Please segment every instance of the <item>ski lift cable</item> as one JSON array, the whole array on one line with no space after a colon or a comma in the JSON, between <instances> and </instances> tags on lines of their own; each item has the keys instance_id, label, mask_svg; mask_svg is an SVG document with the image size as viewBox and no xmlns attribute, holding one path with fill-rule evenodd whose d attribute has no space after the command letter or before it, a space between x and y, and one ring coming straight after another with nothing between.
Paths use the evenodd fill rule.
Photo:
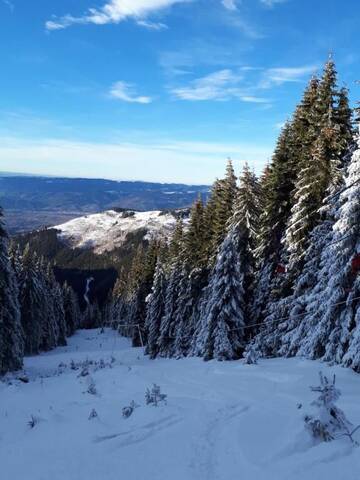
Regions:
<instances>
[{"instance_id":1,"label":"ski lift cable","mask_svg":"<svg viewBox=\"0 0 360 480\"><path fill-rule=\"evenodd\" d=\"M231 331L236 331L251 328L258 326L261 326L274 323L279 322L290 319L291 318L297 318L302 317L308 315L308 312L305 313L292 315L293 316L282 317L269 321L245 326L230 330ZM350 299L352 300L347 300L339 302L332 304L329 305L329 307L333 307L345 304L349 302L352 302L356 300L360 300L360 296Z\"/></svg>"},{"instance_id":2,"label":"ski lift cable","mask_svg":"<svg viewBox=\"0 0 360 480\"><path fill-rule=\"evenodd\" d=\"M270 324L287 320L291 318L299 318L308 315L308 312L304 312L306 313L292 315L292 316L281 317L270 321L258 323L257 324L245 325L244 326L229 330L230 332L248 329L251 329L255 327ZM351 303L356 300L360 300L360 295L351 299L350 301L348 300L343 301L328 305L329 307L333 307L345 304L349 302ZM143 329L140 324L119 324L118 327L132 327L132 328L136 327L140 330L144 330ZM169 339L175 339L178 337L172 336L163 336ZM192 338L192 335L190 335L182 338Z\"/></svg>"}]
</instances>

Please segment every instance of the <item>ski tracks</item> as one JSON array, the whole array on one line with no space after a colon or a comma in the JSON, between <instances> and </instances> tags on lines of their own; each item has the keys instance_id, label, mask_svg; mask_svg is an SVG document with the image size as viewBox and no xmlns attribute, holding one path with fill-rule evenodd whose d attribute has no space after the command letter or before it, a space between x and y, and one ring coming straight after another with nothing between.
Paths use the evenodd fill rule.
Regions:
<instances>
[{"instance_id":1,"label":"ski tracks","mask_svg":"<svg viewBox=\"0 0 360 480\"><path fill-rule=\"evenodd\" d=\"M124 447L143 442L144 441L160 432L169 428L179 423L182 419L174 415L169 415L159 420L148 423L138 428L131 430L104 436L98 436L94 438L94 443L101 443L106 441L118 439L116 443L116 447Z\"/></svg>"},{"instance_id":2,"label":"ski tracks","mask_svg":"<svg viewBox=\"0 0 360 480\"><path fill-rule=\"evenodd\" d=\"M232 420L248 411L250 407L242 404L234 404L219 409L214 413L214 417L208 421L209 413L204 419L207 423L206 427L200 436L196 440L194 456L190 463L190 467L197 472L195 478L203 480L219 480L223 478L217 473L221 470L220 452L228 446L222 435L223 431L229 428ZM228 438L232 438L230 434Z\"/></svg>"}]
</instances>

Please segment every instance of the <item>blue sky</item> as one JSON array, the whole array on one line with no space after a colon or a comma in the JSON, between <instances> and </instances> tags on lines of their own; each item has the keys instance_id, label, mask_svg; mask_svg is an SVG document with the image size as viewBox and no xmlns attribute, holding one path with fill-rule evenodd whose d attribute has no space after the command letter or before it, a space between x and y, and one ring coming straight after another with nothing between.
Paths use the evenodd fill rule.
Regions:
<instances>
[{"instance_id":1,"label":"blue sky","mask_svg":"<svg viewBox=\"0 0 360 480\"><path fill-rule=\"evenodd\" d=\"M208 183L223 174L226 157L232 157L238 171L246 160L259 172L271 155L280 127L293 110L311 74L320 71L329 51L333 51L339 74L339 83L349 86L353 103L359 98L359 88L355 81L360 78L358 20L360 16L360 2L353 0L54 0L0 0L0 50L2 63L0 113L0 170L57 175L197 183Z\"/></svg>"}]
</instances>

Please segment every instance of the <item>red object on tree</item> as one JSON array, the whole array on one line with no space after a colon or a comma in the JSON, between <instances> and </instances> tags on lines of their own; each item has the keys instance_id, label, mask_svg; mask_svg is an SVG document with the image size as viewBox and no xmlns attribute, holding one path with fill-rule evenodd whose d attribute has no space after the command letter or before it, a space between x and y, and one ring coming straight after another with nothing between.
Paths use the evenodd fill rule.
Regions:
<instances>
[{"instance_id":1,"label":"red object on tree","mask_svg":"<svg viewBox=\"0 0 360 480\"><path fill-rule=\"evenodd\" d=\"M280 264L278 264L276 268L276 273L279 274L285 274L286 272L286 267L284 265Z\"/></svg>"},{"instance_id":2,"label":"red object on tree","mask_svg":"<svg viewBox=\"0 0 360 480\"><path fill-rule=\"evenodd\" d=\"M357 274L360 270L360 253L356 254L352 260L351 267L352 265L352 272L353 274Z\"/></svg>"}]
</instances>

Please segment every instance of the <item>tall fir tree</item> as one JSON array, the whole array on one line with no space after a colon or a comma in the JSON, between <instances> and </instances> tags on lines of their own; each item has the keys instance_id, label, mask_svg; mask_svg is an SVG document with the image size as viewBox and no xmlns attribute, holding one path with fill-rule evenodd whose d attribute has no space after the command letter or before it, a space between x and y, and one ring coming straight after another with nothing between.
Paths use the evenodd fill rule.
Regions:
<instances>
[{"instance_id":1,"label":"tall fir tree","mask_svg":"<svg viewBox=\"0 0 360 480\"><path fill-rule=\"evenodd\" d=\"M0 375L12 370L16 370L22 368L22 363L24 347L23 342L23 334L20 319L20 306L18 300L18 285L14 270L9 257L9 244L7 234L2 222L2 211L0 207Z\"/></svg>"},{"instance_id":2,"label":"tall fir tree","mask_svg":"<svg viewBox=\"0 0 360 480\"><path fill-rule=\"evenodd\" d=\"M230 231L223 242L219 251L214 269L212 273L208 289L209 295L208 300L209 302L205 310L206 314L206 330L200 333L205 336L203 356L208 360L214 358L221 360L228 360L239 358L245 347L245 329L246 321L244 313L244 305L243 296L244 290L243 285L244 275L241 271L241 262L238 251L239 232L233 230ZM202 338L198 339L202 344Z\"/></svg>"},{"instance_id":3,"label":"tall fir tree","mask_svg":"<svg viewBox=\"0 0 360 480\"><path fill-rule=\"evenodd\" d=\"M146 352L151 358L155 358L157 356L159 349L158 341L160 333L160 327L165 308L165 300L166 284L164 268L162 262L162 260L158 259L155 271L153 284L151 293L147 300L147 310L145 322L145 327L147 335L147 339Z\"/></svg>"}]
</instances>

